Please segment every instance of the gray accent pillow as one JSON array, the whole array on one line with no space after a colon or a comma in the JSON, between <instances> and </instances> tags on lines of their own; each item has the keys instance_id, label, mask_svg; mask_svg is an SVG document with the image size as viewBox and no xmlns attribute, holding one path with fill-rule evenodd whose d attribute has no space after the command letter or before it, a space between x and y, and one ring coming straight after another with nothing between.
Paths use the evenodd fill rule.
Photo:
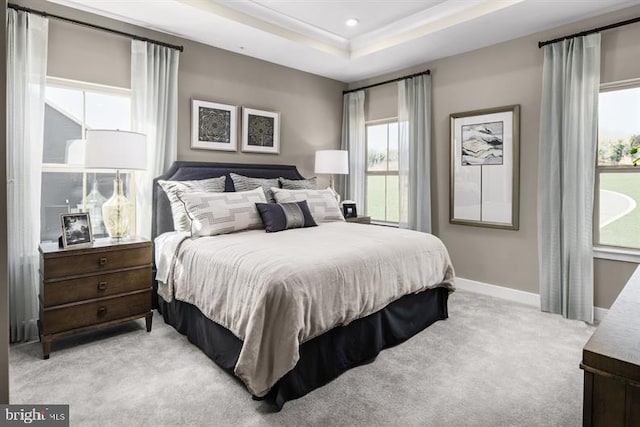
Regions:
<instances>
[{"instance_id":1,"label":"gray accent pillow","mask_svg":"<svg viewBox=\"0 0 640 427\"><path fill-rule=\"evenodd\" d=\"M159 180L158 183L166 193L170 203L174 225L174 230L179 231L189 231L191 228L191 222L183 204L178 197L178 193L199 192L224 192L225 188L225 184L226 176L201 180L179 181L175 181Z\"/></svg>"},{"instance_id":2,"label":"gray accent pillow","mask_svg":"<svg viewBox=\"0 0 640 427\"><path fill-rule=\"evenodd\" d=\"M279 188L279 182L278 178L256 178L248 177L233 173L229 173L234 185L235 191L248 191L259 187L263 189L267 200L270 202L276 202L270 189L273 187Z\"/></svg>"},{"instance_id":3,"label":"gray accent pillow","mask_svg":"<svg viewBox=\"0 0 640 427\"><path fill-rule=\"evenodd\" d=\"M303 200L307 201L310 211L314 219L318 223L323 222L344 221L343 215L339 206L334 192L329 188L322 190L292 190L272 188L276 202L281 203L299 202Z\"/></svg>"},{"instance_id":4,"label":"gray accent pillow","mask_svg":"<svg viewBox=\"0 0 640 427\"><path fill-rule=\"evenodd\" d=\"M183 204L191 220L191 236L210 236L229 233L248 229L263 228L261 217L256 207L256 203L267 203L262 187L250 191L240 192L212 193L199 192L179 193L178 196Z\"/></svg>"},{"instance_id":5,"label":"gray accent pillow","mask_svg":"<svg viewBox=\"0 0 640 427\"><path fill-rule=\"evenodd\" d=\"M317 226L310 212L308 205L306 201L280 204L278 203L257 203L256 206L261 216L266 232L276 232L296 228L301 228Z\"/></svg>"},{"instance_id":6,"label":"gray accent pillow","mask_svg":"<svg viewBox=\"0 0 640 427\"><path fill-rule=\"evenodd\" d=\"M317 189L317 177L307 178L309 179L296 180L292 180L280 177L279 179L280 183L280 186L284 189L296 190L301 189L313 189L313 190Z\"/></svg>"}]
</instances>

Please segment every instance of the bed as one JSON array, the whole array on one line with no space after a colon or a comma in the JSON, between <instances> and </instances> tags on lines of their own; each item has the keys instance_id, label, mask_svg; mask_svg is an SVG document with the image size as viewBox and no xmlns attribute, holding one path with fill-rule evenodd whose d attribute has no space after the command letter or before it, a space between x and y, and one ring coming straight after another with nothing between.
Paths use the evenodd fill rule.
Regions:
<instances>
[{"instance_id":1,"label":"bed","mask_svg":"<svg viewBox=\"0 0 640 427\"><path fill-rule=\"evenodd\" d=\"M352 367L372 361L382 349L401 343L437 321L447 318L447 298L453 287L453 269L443 244L431 235L377 226L339 222L321 224L317 227L273 233L251 230L224 235L191 239L173 231L173 220L169 200L157 180L185 181L226 176L225 191L234 191L229 174L233 173L256 178L304 179L294 166L278 165L176 162L167 172L154 180L152 234L160 265L154 267L162 281L154 283L154 300L165 321L187 337L218 365L242 381L254 398L267 400L280 410L287 401L298 398L327 383ZM170 274L161 252L174 254Z\"/></svg>"}]
</instances>

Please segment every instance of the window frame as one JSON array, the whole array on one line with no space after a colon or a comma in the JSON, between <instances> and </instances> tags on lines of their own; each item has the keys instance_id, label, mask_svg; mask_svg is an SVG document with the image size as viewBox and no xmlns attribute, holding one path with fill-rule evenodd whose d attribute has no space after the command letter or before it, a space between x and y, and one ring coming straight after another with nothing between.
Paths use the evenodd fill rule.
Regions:
<instances>
[{"instance_id":1,"label":"window frame","mask_svg":"<svg viewBox=\"0 0 640 427\"><path fill-rule=\"evenodd\" d=\"M86 131L86 92L91 92L110 95L114 95L128 97L131 101L131 89L62 78L51 76L46 76L45 83L46 87L54 87L68 89L78 90L82 91L83 108L81 120L81 131L82 139L85 139ZM115 174L117 169L88 169L81 165L58 163L48 163L41 161L41 176L46 173L75 173L82 174L82 203L83 209L86 209L86 197L89 189L87 177L88 174ZM135 174L131 171L120 171L121 175L128 179L130 188L135 188ZM134 211L132 215L135 216L135 208L136 204L135 195L135 191L132 191L128 198L134 207ZM135 221L130 226L130 234L135 235L136 230ZM129 122L129 131L132 126L132 117L130 113Z\"/></svg>"},{"instance_id":2,"label":"window frame","mask_svg":"<svg viewBox=\"0 0 640 427\"><path fill-rule=\"evenodd\" d=\"M399 170L393 171L388 170L388 164L387 166L387 170L383 171L368 171L368 156L369 148L368 127L372 126L395 123L398 124L398 130L399 128L399 122L398 117L392 117L388 118L365 121L365 148L364 153L365 157L364 162L365 166L364 171L365 184L364 195L364 205L363 210L365 215L369 215L366 209L367 205L368 183L368 176L399 176ZM372 218L372 223L390 226L399 226L399 222L378 220ZM389 129L387 126L387 158L388 160L389 148ZM385 216L387 219L387 205L385 202ZM385 179L385 199L386 201L387 188Z\"/></svg>"},{"instance_id":3,"label":"window frame","mask_svg":"<svg viewBox=\"0 0 640 427\"><path fill-rule=\"evenodd\" d=\"M603 173L609 173L622 174L633 173L640 174L640 167L631 165L600 165L596 151L595 165L594 184L593 235L593 257L598 258L620 261L640 263L640 249L636 248L612 245L600 243L600 175ZM598 94L619 90L640 88L640 78L600 84L599 90ZM599 148L599 139L596 147Z\"/></svg>"}]
</instances>

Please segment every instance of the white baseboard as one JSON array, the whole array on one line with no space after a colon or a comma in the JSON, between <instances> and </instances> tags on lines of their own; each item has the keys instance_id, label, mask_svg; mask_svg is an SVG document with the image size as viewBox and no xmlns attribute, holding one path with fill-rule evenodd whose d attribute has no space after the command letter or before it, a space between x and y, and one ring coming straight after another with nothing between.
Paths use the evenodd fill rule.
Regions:
<instances>
[{"instance_id":1,"label":"white baseboard","mask_svg":"<svg viewBox=\"0 0 640 427\"><path fill-rule=\"evenodd\" d=\"M534 307L539 310L540 308L540 298L539 294L519 290L472 280L459 277L456 277L455 282L457 288L475 293L495 297L523 304ZM609 310L598 307L594 307L594 322L598 323L602 321Z\"/></svg>"}]
</instances>

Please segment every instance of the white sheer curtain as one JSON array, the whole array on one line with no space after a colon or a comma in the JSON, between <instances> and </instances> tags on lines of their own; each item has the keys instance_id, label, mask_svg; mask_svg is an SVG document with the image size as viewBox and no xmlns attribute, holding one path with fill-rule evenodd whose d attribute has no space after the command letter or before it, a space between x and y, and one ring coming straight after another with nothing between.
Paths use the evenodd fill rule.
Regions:
<instances>
[{"instance_id":1,"label":"white sheer curtain","mask_svg":"<svg viewBox=\"0 0 640 427\"><path fill-rule=\"evenodd\" d=\"M46 74L48 33L48 19L25 12L7 9L7 151L8 183L7 201L8 229L8 260L10 296L10 338L12 342L29 340L38 336L37 327L38 310L39 264L38 246L40 242L41 196L41 169L43 150L44 109Z\"/></svg>"},{"instance_id":2,"label":"white sheer curtain","mask_svg":"<svg viewBox=\"0 0 640 427\"><path fill-rule=\"evenodd\" d=\"M350 199L355 201L359 212L364 212L365 188L366 151L365 142L365 117L364 108L365 94L364 90L345 94L343 98L343 112L341 149L349 152L349 174L341 177L339 191L344 199Z\"/></svg>"},{"instance_id":3,"label":"white sheer curtain","mask_svg":"<svg viewBox=\"0 0 640 427\"><path fill-rule=\"evenodd\" d=\"M430 152L431 148L431 76L424 74L412 78L408 78L398 82L399 159L398 165L399 183L400 188L399 197L400 215L399 226L423 232L431 232Z\"/></svg>"},{"instance_id":4,"label":"white sheer curtain","mask_svg":"<svg viewBox=\"0 0 640 427\"><path fill-rule=\"evenodd\" d=\"M133 40L131 54L132 118L134 131L147 135L147 170L136 173L136 195L137 203L136 216L137 234L149 238L151 234L152 192L152 180L166 170L177 159L177 96L179 51L143 41Z\"/></svg>"},{"instance_id":5,"label":"white sheer curtain","mask_svg":"<svg viewBox=\"0 0 640 427\"><path fill-rule=\"evenodd\" d=\"M582 36L544 46L543 80L538 169L538 243L541 306L542 310L561 314L566 317L591 323L593 319L593 278L592 225L595 159L597 146L598 99L600 79L600 34Z\"/></svg>"}]
</instances>

